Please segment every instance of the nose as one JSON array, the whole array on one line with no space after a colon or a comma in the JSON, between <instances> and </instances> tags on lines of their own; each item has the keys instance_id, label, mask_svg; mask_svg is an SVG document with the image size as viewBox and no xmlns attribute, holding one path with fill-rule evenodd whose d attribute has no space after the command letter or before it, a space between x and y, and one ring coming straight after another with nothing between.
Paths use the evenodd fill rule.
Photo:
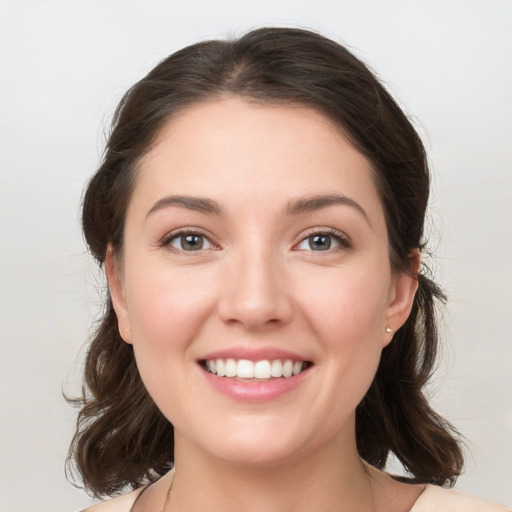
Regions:
<instances>
[{"instance_id":1,"label":"nose","mask_svg":"<svg viewBox=\"0 0 512 512\"><path fill-rule=\"evenodd\" d=\"M257 330L287 324L292 318L293 310L289 287L287 285L286 274L274 257L260 251L250 254L240 255L229 262L229 267L226 272L225 285L218 306L219 315L224 322L231 324L238 324L248 330Z\"/></svg>"}]
</instances>

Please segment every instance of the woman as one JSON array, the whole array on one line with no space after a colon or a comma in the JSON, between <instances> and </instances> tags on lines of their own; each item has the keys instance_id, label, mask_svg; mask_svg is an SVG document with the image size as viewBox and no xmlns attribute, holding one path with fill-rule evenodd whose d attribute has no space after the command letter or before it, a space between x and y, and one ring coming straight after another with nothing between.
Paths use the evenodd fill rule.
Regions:
<instances>
[{"instance_id":1,"label":"woman","mask_svg":"<svg viewBox=\"0 0 512 512\"><path fill-rule=\"evenodd\" d=\"M456 430L430 408L423 394L436 356L435 302L444 296L421 265L422 232L429 191L429 176L423 144L405 116L367 68L343 47L312 32L294 29L258 29L234 41L210 41L188 47L168 57L127 93L118 108L102 165L89 184L83 204L83 228L90 250L105 270L110 286L106 311L86 358L84 398L70 455L86 486L97 496L111 496L130 486L134 491L89 509L96 511L143 511L278 510L352 511L505 510L437 486L454 483L464 464ZM411 478L392 478L382 471L391 452L401 461Z\"/></svg>"}]
</instances>

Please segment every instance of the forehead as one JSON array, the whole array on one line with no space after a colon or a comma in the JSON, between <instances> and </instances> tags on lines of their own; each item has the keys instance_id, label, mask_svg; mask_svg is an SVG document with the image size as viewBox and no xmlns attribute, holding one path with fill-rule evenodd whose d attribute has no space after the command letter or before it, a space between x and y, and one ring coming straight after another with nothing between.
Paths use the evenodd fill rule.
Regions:
<instances>
[{"instance_id":1,"label":"forehead","mask_svg":"<svg viewBox=\"0 0 512 512\"><path fill-rule=\"evenodd\" d=\"M377 215L382 215L379 197L374 181L374 172L368 159L353 147L334 123L316 110L304 106L253 104L238 98L227 98L193 105L166 123L160 131L152 148L139 163L135 197L143 195L149 202L165 194L188 194L214 198L222 203L258 204L281 203L300 196L335 193L355 196Z\"/></svg>"}]
</instances>

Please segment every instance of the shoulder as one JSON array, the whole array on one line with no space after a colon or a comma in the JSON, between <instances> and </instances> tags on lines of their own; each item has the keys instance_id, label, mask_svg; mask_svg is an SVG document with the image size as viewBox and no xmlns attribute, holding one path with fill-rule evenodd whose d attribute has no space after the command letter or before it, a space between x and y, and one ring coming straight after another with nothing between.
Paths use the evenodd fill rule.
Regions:
<instances>
[{"instance_id":1,"label":"shoulder","mask_svg":"<svg viewBox=\"0 0 512 512\"><path fill-rule=\"evenodd\" d=\"M446 489L433 485L427 485L424 491L420 496L413 507L410 512L511 512L511 509L502 505L482 500L451 489Z\"/></svg>"},{"instance_id":2,"label":"shoulder","mask_svg":"<svg viewBox=\"0 0 512 512\"><path fill-rule=\"evenodd\" d=\"M168 473L161 477L153 483L147 483L134 491L91 506L80 512L131 512L134 507L136 501L138 507L143 510L154 510L158 507L154 504L160 504L164 502L173 479L175 470L171 469Z\"/></svg>"},{"instance_id":3,"label":"shoulder","mask_svg":"<svg viewBox=\"0 0 512 512\"><path fill-rule=\"evenodd\" d=\"M140 493L142 492L143 488L141 488L127 494L116 497L89 507L81 512L130 512L132 507Z\"/></svg>"}]
</instances>

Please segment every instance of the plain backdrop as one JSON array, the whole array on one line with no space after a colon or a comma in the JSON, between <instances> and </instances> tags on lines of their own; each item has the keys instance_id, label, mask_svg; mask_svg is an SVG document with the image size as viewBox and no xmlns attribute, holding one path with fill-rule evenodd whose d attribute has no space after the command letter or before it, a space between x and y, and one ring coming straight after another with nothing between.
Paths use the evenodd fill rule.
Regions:
<instances>
[{"instance_id":1,"label":"plain backdrop","mask_svg":"<svg viewBox=\"0 0 512 512\"><path fill-rule=\"evenodd\" d=\"M70 512L90 504L89 498L66 481L63 468L67 448L74 429L75 413L63 402L62 390L75 394L80 388L80 367L92 323L99 315L103 282L84 248L77 217L83 185L98 164L113 108L125 90L171 52L199 40L240 34L248 29L265 25L297 26L315 29L348 45L377 72L414 121L429 150L434 173L429 232L430 244L438 255L432 264L450 299L443 326L443 358L430 390L435 405L467 436L468 468L456 486L461 490L510 505L512 501L512 376L512 226L512 2L508 0L353 1L349 0L174 1L154 0L0 0L0 271L1 381L0 492L3 510Z\"/></svg>"}]
</instances>

